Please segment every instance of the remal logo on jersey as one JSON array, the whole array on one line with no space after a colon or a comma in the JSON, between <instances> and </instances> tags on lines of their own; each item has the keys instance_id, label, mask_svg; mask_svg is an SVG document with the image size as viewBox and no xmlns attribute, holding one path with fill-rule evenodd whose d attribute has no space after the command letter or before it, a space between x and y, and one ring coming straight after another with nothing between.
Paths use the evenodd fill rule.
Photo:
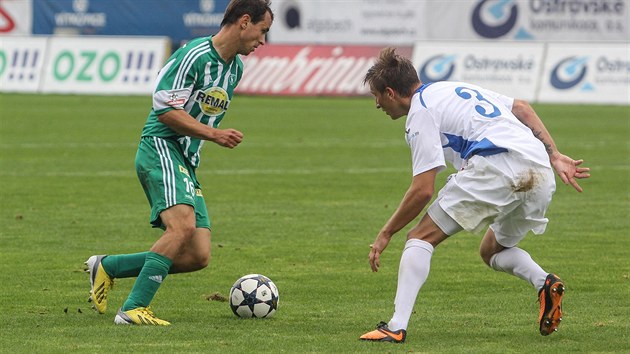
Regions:
<instances>
[{"instance_id":1,"label":"remal logo on jersey","mask_svg":"<svg viewBox=\"0 0 630 354\"><path fill-rule=\"evenodd\" d=\"M219 115L225 112L229 108L230 99L227 92L223 88L219 87L212 87L202 91L198 91L195 95L195 101L198 102L201 109L206 115L213 116Z\"/></svg>"},{"instance_id":2,"label":"remal logo on jersey","mask_svg":"<svg viewBox=\"0 0 630 354\"><path fill-rule=\"evenodd\" d=\"M448 80L454 72L455 66L454 62L455 58L455 55L447 55L441 54L429 58L421 67L418 73L420 80L424 83L442 81Z\"/></svg>"},{"instance_id":3,"label":"remal logo on jersey","mask_svg":"<svg viewBox=\"0 0 630 354\"><path fill-rule=\"evenodd\" d=\"M513 0L481 0L473 10L472 21L473 29L481 36L485 38L495 39L504 36L513 29L517 21L518 15L518 7Z\"/></svg>"},{"instance_id":4,"label":"remal logo on jersey","mask_svg":"<svg viewBox=\"0 0 630 354\"><path fill-rule=\"evenodd\" d=\"M550 83L554 88L562 90L569 89L579 84L584 78L587 72L587 57L577 57L573 56L562 60L553 68L551 72Z\"/></svg>"}]
</instances>

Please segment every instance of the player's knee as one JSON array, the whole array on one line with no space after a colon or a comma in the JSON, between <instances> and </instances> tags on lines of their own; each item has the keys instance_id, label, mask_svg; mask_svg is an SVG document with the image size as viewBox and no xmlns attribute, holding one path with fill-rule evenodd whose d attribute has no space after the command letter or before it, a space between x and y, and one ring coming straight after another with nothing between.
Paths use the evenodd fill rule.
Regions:
<instances>
[{"instance_id":1,"label":"player's knee","mask_svg":"<svg viewBox=\"0 0 630 354\"><path fill-rule=\"evenodd\" d=\"M195 267L199 270L206 268L209 265L211 257L209 252L204 254L198 254L195 260Z\"/></svg>"},{"instance_id":2,"label":"player's knee","mask_svg":"<svg viewBox=\"0 0 630 354\"><path fill-rule=\"evenodd\" d=\"M200 270L206 268L209 264L211 256L209 251L198 249L189 250L190 252L186 258L187 262L186 267L191 271L195 271Z\"/></svg>"},{"instance_id":3,"label":"player's knee","mask_svg":"<svg viewBox=\"0 0 630 354\"><path fill-rule=\"evenodd\" d=\"M491 261L492 257L497 253L504 249L505 247L498 243L494 232L490 227L482 239L480 244L479 253L482 259L488 266L492 268Z\"/></svg>"},{"instance_id":4,"label":"player's knee","mask_svg":"<svg viewBox=\"0 0 630 354\"><path fill-rule=\"evenodd\" d=\"M174 261L172 269L173 273L183 273L192 272L204 269L209 265L210 259L210 254L205 254L196 253L192 254L187 254L182 256L178 258Z\"/></svg>"},{"instance_id":5,"label":"player's knee","mask_svg":"<svg viewBox=\"0 0 630 354\"><path fill-rule=\"evenodd\" d=\"M178 235L182 242L182 244L187 244L191 243L194 237L195 231L196 229L194 224L180 224L175 227L172 231Z\"/></svg>"},{"instance_id":6,"label":"player's knee","mask_svg":"<svg viewBox=\"0 0 630 354\"><path fill-rule=\"evenodd\" d=\"M491 259L494 254L492 253L490 253L482 248L480 248L480 255L485 264L491 267Z\"/></svg>"}]
</instances>

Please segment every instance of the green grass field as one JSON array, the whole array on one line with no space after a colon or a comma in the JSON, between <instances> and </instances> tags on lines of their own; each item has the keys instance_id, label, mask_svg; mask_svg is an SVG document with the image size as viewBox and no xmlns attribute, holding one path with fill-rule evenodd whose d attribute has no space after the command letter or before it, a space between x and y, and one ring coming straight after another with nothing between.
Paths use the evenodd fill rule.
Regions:
<instances>
[{"instance_id":1,"label":"green grass field","mask_svg":"<svg viewBox=\"0 0 630 354\"><path fill-rule=\"evenodd\" d=\"M564 304L565 317L559 332L548 337L538 335L536 291L525 282L487 268L477 255L480 236L460 233L437 248L432 261L432 271L417 300L405 345L360 342L357 337L392 315L398 263L406 235L399 233L383 255L381 271L372 274L367 261L369 246L382 224L389 218L410 183L410 156L403 138L404 120L392 122L369 99L281 98L236 97L222 126L243 130L246 139L235 151L210 144L205 145L199 175L213 222L213 257L209 268L199 272L169 276L151 304L159 316L174 323L167 328L114 326L112 318L131 288L134 279L119 279L110 296L110 308L105 316L94 313L87 302L89 282L82 263L91 255L146 251L161 233L148 226L148 206L134 171L135 148L151 102L149 97L52 96L4 94L0 96L0 323L0 353L61 352L65 353L128 352L269 353L550 352L630 352L630 144L630 107L605 106L535 105L562 151L575 158L584 158L592 170L592 179L582 181L583 195L560 183L547 217L551 220L545 235L527 237L521 245L547 270L562 275L568 289ZM263 273L276 282L280 292L280 310L269 320L240 320L233 315L227 303L207 300L212 293L227 295L234 280L247 273ZM441 185L448 174L438 176Z\"/></svg>"}]
</instances>

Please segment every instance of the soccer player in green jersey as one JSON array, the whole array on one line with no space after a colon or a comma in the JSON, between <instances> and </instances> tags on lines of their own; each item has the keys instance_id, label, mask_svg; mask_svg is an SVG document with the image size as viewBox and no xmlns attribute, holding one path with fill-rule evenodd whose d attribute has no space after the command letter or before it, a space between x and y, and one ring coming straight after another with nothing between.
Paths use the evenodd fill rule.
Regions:
<instances>
[{"instance_id":1,"label":"soccer player in green jersey","mask_svg":"<svg viewBox=\"0 0 630 354\"><path fill-rule=\"evenodd\" d=\"M228 5L219 31L216 35L192 40L173 54L159 72L153 97L153 106L143 130L136 157L136 172L151 206L150 224L165 231L147 253L90 256L86 263L91 283L90 299L99 313L105 313L107 306L107 296L115 278L137 277L131 292L115 317L115 324L170 325L168 321L157 318L148 306L167 274L196 271L207 267L210 258L211 240L211 225L201 188L196 176L196 169L199 165L201 147L206 140L231 149L239 145L244 135L235 129L218 129L219 125L230 105L234 90L242 76L243 64L238 55L248 55L264 42L274 19L269 0L232 0Z\"/></svg>"}]
</instances>

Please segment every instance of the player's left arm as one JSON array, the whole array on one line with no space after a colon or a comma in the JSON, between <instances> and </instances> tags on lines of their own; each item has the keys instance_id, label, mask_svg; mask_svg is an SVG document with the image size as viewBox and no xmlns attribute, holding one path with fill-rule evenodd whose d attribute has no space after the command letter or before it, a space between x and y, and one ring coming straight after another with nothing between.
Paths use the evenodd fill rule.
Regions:
<instances>
[{"instance_id":1,"label":"player's left arm","mask_svg":"<svg viewBox=\"0 0 630 354\"><path fill-rule=\"evenodd\" d=\"M578 192L582 192L583 190L576 180L590 177L590 168L584 167L578 167L583 163L583 159L575 160L570 157L559 152L553 139L540 118L528 102L524 100L515 99L512 106L512 113L524 124L531 129L535 137L539 139L544 145L550 159L551 164L556 172L562 180L564 184L571 184Z\"/></svg>"}]
</instances>

